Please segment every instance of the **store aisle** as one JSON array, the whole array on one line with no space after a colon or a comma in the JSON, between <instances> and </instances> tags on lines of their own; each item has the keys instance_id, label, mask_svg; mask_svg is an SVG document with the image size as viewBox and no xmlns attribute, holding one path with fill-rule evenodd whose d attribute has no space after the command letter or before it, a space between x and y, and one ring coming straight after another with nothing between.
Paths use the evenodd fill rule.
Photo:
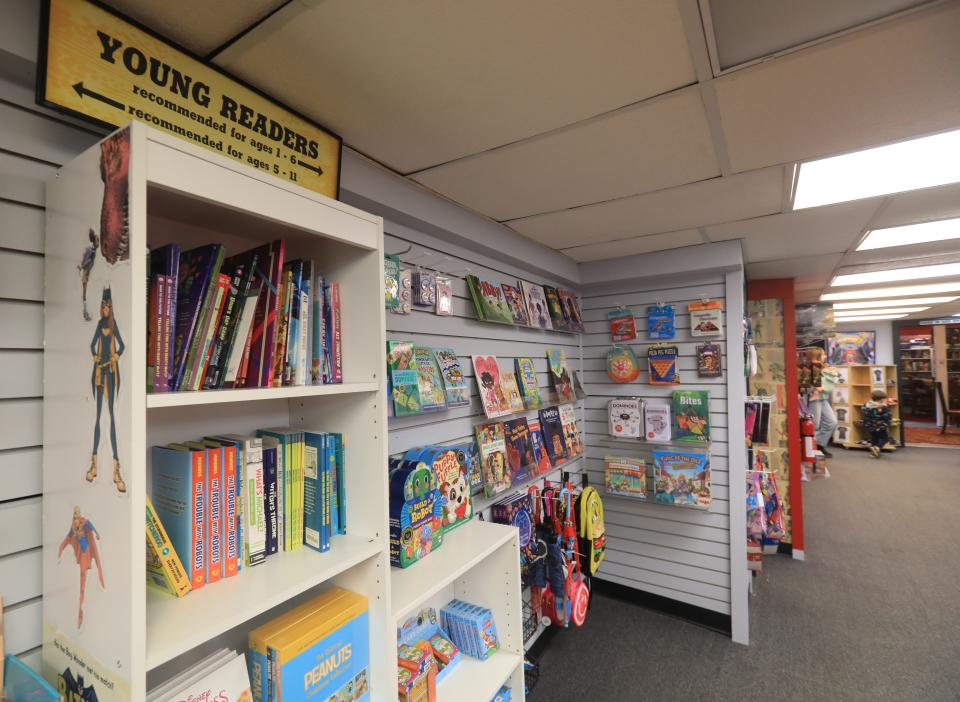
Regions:
<instances>
[{"instance_id":1,"label":"store aisle","mask_svg":"<svg viewBox=\"0 0 960 702\"><path fill-rule=\"evenodd\" d=\"M531 697L534 702L598 700L743 700L747 699L873 701L960 700L960 596L960 509L960 454L951 449L907 448L875 460L867 452L838 450L830 464L832 479L805 484L808 562L798 562L782 557L768 559L751 606L751 647L737 646L720 634L615 600L597 597L585 628L557 635L544 656L539 684Z\"/></svg>"}]
</instances>

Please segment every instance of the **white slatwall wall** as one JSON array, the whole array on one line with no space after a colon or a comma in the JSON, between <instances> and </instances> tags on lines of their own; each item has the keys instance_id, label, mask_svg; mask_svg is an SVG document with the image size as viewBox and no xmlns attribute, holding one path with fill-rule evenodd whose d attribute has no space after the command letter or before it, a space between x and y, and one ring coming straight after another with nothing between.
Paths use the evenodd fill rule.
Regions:
<instances>
[{"instance_id":1,"label":"white slatwall wall","mask_svg":"<svg viewBox=\"0 0 960 702\"><path fill-rule=\"evenodd\" d=\"M599 290L588 290L583 298L586 333L583 338L583 363L589 396L586 402L587 468L592 484L603 484L604 455L641 456L648 461L648 480L653 476L652 449L672 446L609 437L607 403L612 398L670 399L674 387L647 384L647 306L663 302L675 305L677 337L671 342L679 345L681 382L677 389L702 389L710 392L712 505L709 511L687 509L647 502L605 496L608 548L600 578L725 614L731 614L728 468L727 375L729 369L724 336L698 340L691 337L687 304L705 297L724 300L726 293L723 273L684 278L663 288L664 283L644 284L642 279ZM606 372L606 354L612 345L606 315L619 304L631 309L636 319L639 340L629 344L641 363L642 372L636 383L612 384ZM704 341L718 342L723 350L723 377L712 379L697 377L695 347ZM692 444L671 444L675 447L700 448ZM742 362L735 361L735 373Z\"/></svg>"},{"instance_id":2,"label":"white slatwall wall","mask_svg":"<svg viewBox=\"0 0 960 702\"><path fill-rule=\"evenodd\" d=\"M572 368L580 368L580 335L482 322L478 320L464 280L467 271L491 282L515 283L518 278L540 283L557 284L556 280L545 279L541 276L489 258L470 253L428 235L391 222L385 222L385 250L390 253L402 252L412 245L412 250L400 257L412 268L419 264L426 268L454 275L454 316L437 316L431 309L414 306L411 315L387 314L387 339L392 340L408 340L431 347L450 346L457 353L471 389L471 405L406 417L390 417L389 451L391 455L401 453L412 447L435 443L458 443L473 437L474 427L485 419L472 367L471 355L495 355L503 369L512 368L515 357L530 357L534 361L544 401L552 397L546 355L547 347L563 348ZM582 466L582 458L564 464L563 470L578 474ZM481 510L503 496L487 499L481 495L476 497L476 506ZM555 480L560 479L560 469L547 476ZM582 402L577 402L582 428ZM527 413L528 419L537 417L536 410Z\"/></svg>"}]
</instances>

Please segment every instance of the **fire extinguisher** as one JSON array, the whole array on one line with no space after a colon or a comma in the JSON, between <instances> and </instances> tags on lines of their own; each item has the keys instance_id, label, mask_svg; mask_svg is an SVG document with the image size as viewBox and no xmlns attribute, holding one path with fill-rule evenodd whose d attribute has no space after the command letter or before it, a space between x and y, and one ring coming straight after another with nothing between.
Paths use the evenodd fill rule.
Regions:
<instances>
[{"instance_id":1,"label":"fire extinguisher","mask_svg":"<svg viewBox=\"0 0 960 702\"><path fill-rule=\"evenodd\" d=\"M801 443L801 462L812 463L816 463L816 451L815 428L812 415L806 414L802 416L800 425Z\"/></svg>"}]
</instances>

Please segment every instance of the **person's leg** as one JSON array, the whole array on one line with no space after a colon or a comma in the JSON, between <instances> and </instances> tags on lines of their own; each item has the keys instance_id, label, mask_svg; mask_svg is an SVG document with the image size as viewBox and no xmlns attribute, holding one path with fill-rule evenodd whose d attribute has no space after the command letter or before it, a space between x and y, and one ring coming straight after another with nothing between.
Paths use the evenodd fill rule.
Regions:
<instances>
[{"instance_id":1,"label":"person's leg","mask_svg":"<svg viewBox=\"0 0 960 702\"><path fill-rule=\"evenodd\" d=\"M875 458L879 458L880 454L880 451L885 443L882 436L882 430L874 430L870 432L870 452Z\"/></svg>"},{"instance_id":2,"label":"person's leg","mask_svg":"<svg viewBox=\"0 0 960 702\"><path fill-rule=\"evenodd\" d=\"M830 404L826 400L822 400L817 403L820 407L819 411L820 417L819 422L815 422L815 435L817 444L828 458L830 454L824 449L829 443L837 424L837 420L835 412Z\"/></svg>"}]
</instances>

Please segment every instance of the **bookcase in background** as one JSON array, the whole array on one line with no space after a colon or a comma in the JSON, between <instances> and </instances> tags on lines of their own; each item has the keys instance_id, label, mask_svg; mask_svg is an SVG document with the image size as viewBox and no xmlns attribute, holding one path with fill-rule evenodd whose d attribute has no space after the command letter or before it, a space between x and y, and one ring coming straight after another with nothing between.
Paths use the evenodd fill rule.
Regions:
<instances>
[{"instance_id":1,"label":"bookcase in background","mask_svg":"<svg viewBox=\"0 0 960 702\"><path fill-rule=\"evenodd\" d=\"M870 435L863 425L863 407L871 398L872 391L876 389L883 390L889 399L897 401L890 407L894 422L889 431L890 438L900 438L901 418L897 377L897 365L867 365L852 364L838 367L840 379L845 381L835 385L833 393L833 405L838 421L833 440L846 448L867 449L868 445L860 442L869 440ZM888 443L883 450L894 451L898 444Z\"/></svg>"},{"instance_id":2,"label":"bookcase in background","mask_svg":"<svg viewBox=\"0 0 960 702\"><path fill-rule=\"evenodd\" d=\"M387 546L386 421L383 351L385 342L382 294L383 220L134 123L85 152L59 170L47 185L47 259L45 292L43 529L43 668L48 680L70 676L94 685L101 702L144 698L146 690L195 662L200 656L225 645L245 651L248 630L288 607L334 584L365 594L370 606L370 678L372 699L392 698L396 682L394 617L390 607ZM343 433L348 450L345 474L348 530L326 554L305 549L277 555L235 577L178 599L145 588L144 518L149 446L222 433L248 433L265 426L284 426ZM146 394L146 294L146 248L177 241L184 249L215 241L225 245L228 255L283 238L290 258L314 259L325 276L341 283L343 319L343 385ZM91 320L85 321L81 262L92 229L100 235L85 288Z\"/></svg>"}]
</instances>

